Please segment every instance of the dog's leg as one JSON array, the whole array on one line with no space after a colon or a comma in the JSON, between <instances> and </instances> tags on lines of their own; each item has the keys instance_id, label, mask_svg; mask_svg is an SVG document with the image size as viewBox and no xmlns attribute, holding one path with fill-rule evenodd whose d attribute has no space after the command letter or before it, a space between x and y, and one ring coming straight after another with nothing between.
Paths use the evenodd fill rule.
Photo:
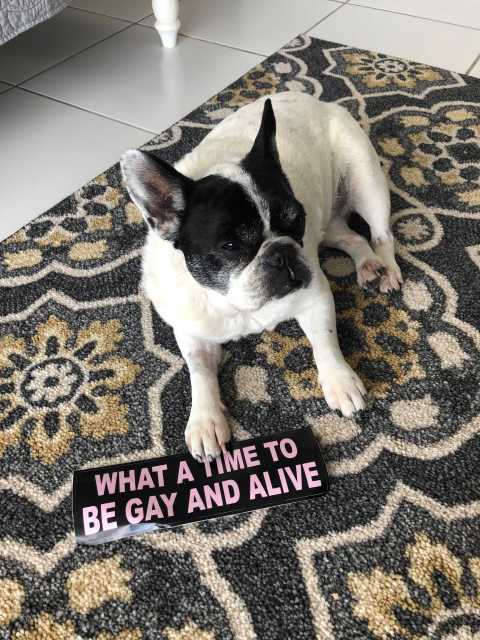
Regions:
<instances>
[{"instance_id":1,"label":"dog's leg","mask_svg":"<svg viewBox=\"0 0 480 640\"><path fill-rule=\"evenodd\" d=\"M385 265L385 271L380 278L379 288L381 292L388 292L399 289L403 281L400 269L395 259L394 242L390 227L390 198L387 183L376 156L372 157L365 149L365 155L352 168L353 183L350 189L352 209L356 211L369 224L371 231L371 240L376 256Z\"/></svg>"},{"instance_id":2,"label":"dog's leg","mask_svg":"<svg viewBox=\"0 0 480 640\"><path fill-rule=\"evenodd\" d=\"M389 189L377 155L368 137L349 117L342 122L341 142L339 155L345 172L344 178L348 196L349 211L354 210L369 224L371 232L371 243L377 257L384 265L385 271L380 278L379 287L381 292L388 292L399 288L403 281L399 267L395 259L393 236L390 227L390 218L391 210Z\"/></svg>"},{"instance_id":3,"label":"dog's leg","mask_svg":"<svg viewBox=\"0 0 480 640\"><path fill-rule=\"evenodd\" d=\"M226 442L230 439L231 432L224 413L224 406L221 401L217 374L218 366L221 356L221 347L216 343L188 336L175 332L178 345L187 364L190 373L192 396L192 403L190 415L185 433L186 444L193 457L199 461L210 460L219 455Z\"/></svg>"},{"instance_id":4,"label":"dog's leg","mask_svg":"<svg viewBox=\"0 0 480 640\"><path fill-rule=\"evenodd\" d=\"M380 278L385 269L385 265L374 252L365 238L352 230L341 216L336 216L331 219L322 241L322 245L341 250L348 254L353 260L355 264L357 275L358 286L365 287L371 282Z\"/></svg>"},{"instance_id":5,"label":"dog's leg","mask_svg":"<svg viewBox=\"0 0 480 640\"><path fill-rule=\"evenodd\" d=\"M360 379L344 359L339 347L336 328L336 320L333 296L325 277L321 273L319 277L324 281L317 295L317 302L295 317L312 345L314 356L318 371L318 377L328 406L333 410L339 409L345 416L351 416L355 411L363 409L365 405L363 397L366 393L365 387Z\"/></svg>"}]
</instances>

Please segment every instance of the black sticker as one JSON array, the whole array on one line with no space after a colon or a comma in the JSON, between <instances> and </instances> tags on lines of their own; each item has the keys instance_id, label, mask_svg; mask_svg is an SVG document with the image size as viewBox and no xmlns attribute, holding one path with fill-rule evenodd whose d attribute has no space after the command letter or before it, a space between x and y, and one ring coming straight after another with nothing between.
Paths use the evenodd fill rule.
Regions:
<instances>
[{"instance_id":1,"label":"black sticker","mask_svg":"<svg viewBox=\"0 0 480 640\"><path fill-rule=\"evenodd\" d=\"M75 533L78 543L96 544L160 529L286 503L325 494L329 488L328 476L318 443L309 427L235 442L228 446L228 451L209 463L198 463L187 453L128 463L75 471L73 478L73 510Z\"/></svg>"}]
</instances>

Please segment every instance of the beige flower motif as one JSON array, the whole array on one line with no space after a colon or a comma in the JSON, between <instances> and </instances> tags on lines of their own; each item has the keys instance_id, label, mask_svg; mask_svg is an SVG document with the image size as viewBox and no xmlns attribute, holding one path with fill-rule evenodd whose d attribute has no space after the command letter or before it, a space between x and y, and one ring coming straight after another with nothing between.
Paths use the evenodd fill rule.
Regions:
<instances>
[{"instance_id":1,"label":"beige flower motif","mask_svg":"<svg viewBox=\"0 0 480 640\"><path fill-rule=\"evenodd\" d=\"M33 267L39 264L43 261L43 255L41 251L37 249L33 248L29 249L14 251L6 251L4 255L4 263L7 270L11 271L23 268Z\"/></svg>"},{"instance_id":2,"label":"beige flower motif","mask_svg":"<svg viewBox=\"0 0 480 640\"><path fill-rule=\"evenodd\" d=\"M178 630L170 627L163 630L163 633L167 640L215 640L215 636L213 632L200 629L195 623L189 621L184 627Z\"/></svg>"},{"instance_id":3,"label":"beige flower motif","mask_svg":"<svg viewBox=\"0 0 480 640\"><path fill-rule=\"evenodd\" d=\"M96 640L142 640L143 635L140 629L136 628L137 629L125 629L118 633L105 632L101 632L96 638Z\"/></svg>"},{"instance_id":4,"label":"beige flower motif","mask_svg":"<svg viewBox=\"0 0 480 640\"><path fill-rule=\"evenodd\" d=\"M0 627L9 624L20 616L25 597L25 592L23 587L19 581L3 578L0 581L0 592L1 596L0 601Z\"/></svg>"},{"instance_id":5,"label":"beige flower motif","mask_svg":"<svg viewBox=\"0 0 480 640\"><path fill-rule=\"evenodd\" d=\"M240 107L264 95L269 94L275 91L281 80L279 76L270 71L266 71L262 64L259 64L242 77L234 86L221 92L207 102L207 106Z\"/></svg>"},{"instance_id":6,"label":"beige flower motif","mask_svg":"<svg viewBox=\"0 0 480 640\"><path fill-rule=\"evenodd\" d=\"M420 281L406 280L402 289L403 298L406 305L411 309L415 311L425 311L429 309L433 303L433 298L430 292L424 283Z\"/></svg>"},{"instance_id":7,"label":"beige flower motif","mask_svg":"<svg viewBox=\"0 0 480 640\"><path fill-rule=\"evenodd\" d=\"M373 126L372 137L377 140L380 153L388 159L391 180L401 188L427 199L430 205L437 191L442 194L442 207L462 210L480 208L480 111L478 107L467 108L460 103L456 109L454 105L447 107L440 107L436 110L430 111L419 109L406 115L398 113L388 117L381 123ZM392 125L396 132L396 137L391 136ZM390 121L389 127L384 123Z\"/></svg>"},{"instance_id":8,"label":"beige flower motif","mask_svg":"<svg viewBox=\"0 0 480 640\"><path fill-rule=\"evenodd\" d=\"M458 628L458 629L444 637L444 640L480 640L480 631L473 632L471 628L464 625Z\"/></svg>"},{"instance_id":9,"label":"beige flower motif","mask_svg":"<svg viewBox=\"0 0 480 640\"><path fill-rule=\"evenodd\" d=\"M411 400L398 400L392 403L389 410L391 418L394 424L407 431L411 431L436 426L439 410L438 406L429 394L424 397Z\"/></svg>"},{"instance_id":10,"label":"beige flower motif","mask_svg":"<svg viewBox=\"0 0 480 640\"><path fill-rule=\"evenodd\" d=\"M108 245L106 239L102 239L92 242L78 242L72 245L68 253L68 256L71 260L83 262L90 260L95 260L100 258L108 251Z\"/></svg>"},{"instance_id":11,"label":"beige flower motif","mask_svg":"<svg viewBox=\"0 0 480 640\"><path fill-rule=\"evenodd\" d=\"M418 601L411 592L408 584L402 575L386 572L379 568L374 568L370 573L350 573L348 577L348 585L354 599L353 610L356 616L366 621L370 632L377 638L384 640L394 637L400 637L406 640L426 640L429 636L428 631L413 631L404 627L395 612L402 609L411 614L420 614L430 624L449 613L439 590L437 576L442 575L458 602L460 610L477 609L480 605L480 557L471 557L468 563L470 571L477 584L477 590L472 594L464 589L462 560L458 557L444 544L433 542L425 533L416 533L414 543L407 545L405 555L410 580L428 594L428 603ZM452 636L457 640L463 640L464 636L459 634ZM468 639L477 637L466 635Z\"/></svg>"},{"instance_id":12,"label":"beige flower motif","mask_svg":"<svg viewBox=\"0 0 480 640\"><path fill-rule=\"evenodd\" d=\"M388 304L388 300L381 293L374 298L368 297L355 284L343 285L333 282L331 286L334 291L348 292L354 299L354 303L349 308L338 311L337 316L340 320L346 320L361 332L363 347L349 354L346 359L355 371L363 364L362 376L367 388L373 396L384 397L392 385L401 385L412 379L421 379L425 377L425 373L419 361L416 346L419 339L419 324L411 318L407 311ZM310 354L306 368L300 371L292 370L288 365L288 358L296 349L307 348L311 354L311 345L306 337L289 337L276 331L263 333L261 342L257 347L257 352L264 354L268 363L280 369L292 397L296 400L305 400L324 396L317 382L317 371ZM380 380L371 376L366 365L381 362L391 374L388 382L383 374ZM384 309L378 321L365 323L365 318L371 308ZM401 346L400 350L392 350L388 345L388 340L393 341Z\"/></svg>"},{"instance_id":13,"label":"beige flower motif","mask_svg":"<svg viewBox=\"0 0 480 640\"><path fill-rule=\"evenodd\" d=\"M433 82L442 79L441 74L429 66L401 59L390 57L383 54L367 51L359 52L345 52L341 55L348 64L345 70L348 74L360 77L362 83L369 88L384 88L390 85L400 88L413 89L419 81Z\"/></svg>"},{"instance_id":14,"label":"beige flower motif","mask_svg":"<svg viewBox=\"0 0 480 640\"><path fill-rule=\"evenodd\" d=\"M74 262L86 262L102 258L107 254L109 247L107 240L99 235L106 231L111 231L113 227L113 210L124 202L124 193L119 187L109 185L105 174L101 174L73 194L75 201L75 211L66 216L58 217L47 214L11 236L4 242L3 263L8 271L36 267L43 263L52 249L68 248L67 257ZM127 224L137 224L143 220L129 203L125 208L125 219ZM33 224L38 228L33 235L29 233ZM15 248L8 246L16 244ZM47 254L44 250L51 250ZM58 253L64 255L64 251Z\"/></svg>"},{"instance_id":15,"label":"beige flower motif","mask_svg":"<svg viewBox=\"0 0 480 640\"><path fill-rule=\"evenodd\" d=\"M96 561L83 565L70 573L67 582L69 605L71 609L81 614L86 614L112 600L119 600L125 602L131 602L133 595L129 583L132 577L131 571L121 568L122 557L118 555L111 558Z\"/></svg>"},{"instance_id":16,"label":"beige flower motif","mask_svg":"<svg viewBox=\"0 0 480 640\"><path fill-rule=\"evenodd\" d=\"M70 242L74 239L76 234L66 230L58 225L53 225L51 229L43 236L37 239L36 243L42 247L59 247Z\"/></svg>"},{"instance_id":17,"label":"beige flower motif","mask_svg":"<svg viewBox=\"0 0 480 640\"><path fill-rule=\"evenodd\" d=\"M283 370L283 377L288 386L291 396L297 400L305 400L314 397L322 397L322 392L317 382L317 373L315 367L311 366L300 372L294 371L288 368L286 364L286 360L296 349L305 348L311 348L308 339L304 336L298 338L286 336L276 331L271 332L264 332L262 335L262 341L256 348L257 352L264 354L268 363L277 367Z\"/></svg>"},{"instance_id":18,"label":"beige flower motif","mask_svg":"<svg viewBox=\"0 0 480 640\"><path fill-rule=\"evenodd\" d=\"M398 231L405 239L410 240L414 240L421 241L428 237L430 233L428 226L423 223L420 218L416 217L412 217L407 220L401 222L397 225Z\"/></svg>"},{"instance_id":19,"label":"beige flower motif","mask_svg":"<svg viewBox=\"0 0 480 640\"><path fill-rule=\"evenodd\" d=\"M23 434L32 456L45 464L52 464L69 451L77 434L71 419L75 413L78 419L78 430L80 435L100 440L111 434L123 434L128 432L127 409L116 392L133 382L140 370L139 365L115 353L123 338L120 322L116 319L103 322L95 320L75 334L67 322L51 314L48 319L37 326L35 334L29 339L6 335L0 339L0 367L4 372L3 383L0 387L0 422L5 423L0 433L0 456L9 447L19 444Z\"/></svg>"},{"instance_id":20,"label":"beige flower motif","mask_svg":"<svg viewBox=\"0 0 480 640\"><path fill-rule=\"evenodd\" d=\"M62 622L57 622L50 613L43 612L35 618L33 624L30 628L17 631L12 636L12 640L71 640L76 637L74 625L72 621Z\"/></svg>"},{"instance_id":21,"label":"beige flower motif","mask_svg":"<svg viewBox=\"0 0 480 640\"><path fill-rule=\"evenodd\" d=\"M108 186L103 193L95 198L95 201L106 206L110 209L117 207L121 201L123 197L122 192L117 188Z\"/></svg>"},{"instance_id":22,"label":"beige flower motif","mask_svg":"<svg viewBox=\"0 0 480 640\"><path fill-rule=\"evenodd\" d=\"M338 443L350 441L361 433L360 427L356 424L354 420L349 418L341 417L332 412L321 416L305 416L306 422L311 426L314 433L323 446L332 446Z\"/></svg>"},{"instance_id":23,"label":"beige flower motif","mask_svg":"<svg viewBox=\"0 0 480 640\"><path fill-rule=\"evenodd\" d=\"M258 366L242 366L237 368L235 375L235 385L238 399L243 400L248 400L256 404L262 402L271 402L271 398L267 388L268 377L265 369Z\"/></svg>"}]
</instances>

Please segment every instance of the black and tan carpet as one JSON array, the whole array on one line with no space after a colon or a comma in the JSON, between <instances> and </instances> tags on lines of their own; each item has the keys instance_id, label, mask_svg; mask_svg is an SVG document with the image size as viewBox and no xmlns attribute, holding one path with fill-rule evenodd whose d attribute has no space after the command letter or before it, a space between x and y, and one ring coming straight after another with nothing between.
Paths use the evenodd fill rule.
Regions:
<instances>
[{"instance_id":1,"label":"black and tan carpet","mask_svg":"<svg viewBox=\"0 0 480 640\"><path fill-rule=\"evenodd\" d=\"M294 322L281 325L277 330L226 345L220 385L238 438L311 424L322 444L333 484L326 497L94 547L76 547L72 532L70 485L73 468L162 455L181 449L190 403L189 377L170 330L156 315L139 289L140 252L146 228L121 184L118 164L1 243L0 308L0 637L15 640L246 640L251 639L480 640L480 360L480 81L451 72L301 36L144 147L168 161L176 161L234 109L270 91L304 91L347 108L370 135L389 176L393 209L392 223L406 285L392 298L359 291L350 259L339 253L322 251L319 258L334 287L342 348L371 391L368 408L351 421L329 412L317 386L310 348Z\"/></svg>"}]
</instances>

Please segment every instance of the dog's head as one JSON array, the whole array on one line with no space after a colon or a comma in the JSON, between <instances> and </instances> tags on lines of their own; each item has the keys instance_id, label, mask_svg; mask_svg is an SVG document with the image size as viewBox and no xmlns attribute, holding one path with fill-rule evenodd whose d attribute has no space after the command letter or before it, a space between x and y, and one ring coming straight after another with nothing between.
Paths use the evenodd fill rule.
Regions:
<instances>
[{"instance_id":1,"label":"dog's head","mask_svg":"<svg viewBox=\"0 0 480 640\"><path fill-rule=\"evenodd\" d=\"M276 123L270 99L265 102L261 124L252 148L242 162L217 166L213 174L194 181L178 172L170 165L148 153L132 150L122 155L121 168L131 197L140 209L151 229L183 252L189 272L200 284L223 294L238 309L258 309L271 299L280 298L309 284L312 275L302 256L302 245L305 226L305 211L295 197L281 166L276 141Z\"/></svg>"}]
</instances>

